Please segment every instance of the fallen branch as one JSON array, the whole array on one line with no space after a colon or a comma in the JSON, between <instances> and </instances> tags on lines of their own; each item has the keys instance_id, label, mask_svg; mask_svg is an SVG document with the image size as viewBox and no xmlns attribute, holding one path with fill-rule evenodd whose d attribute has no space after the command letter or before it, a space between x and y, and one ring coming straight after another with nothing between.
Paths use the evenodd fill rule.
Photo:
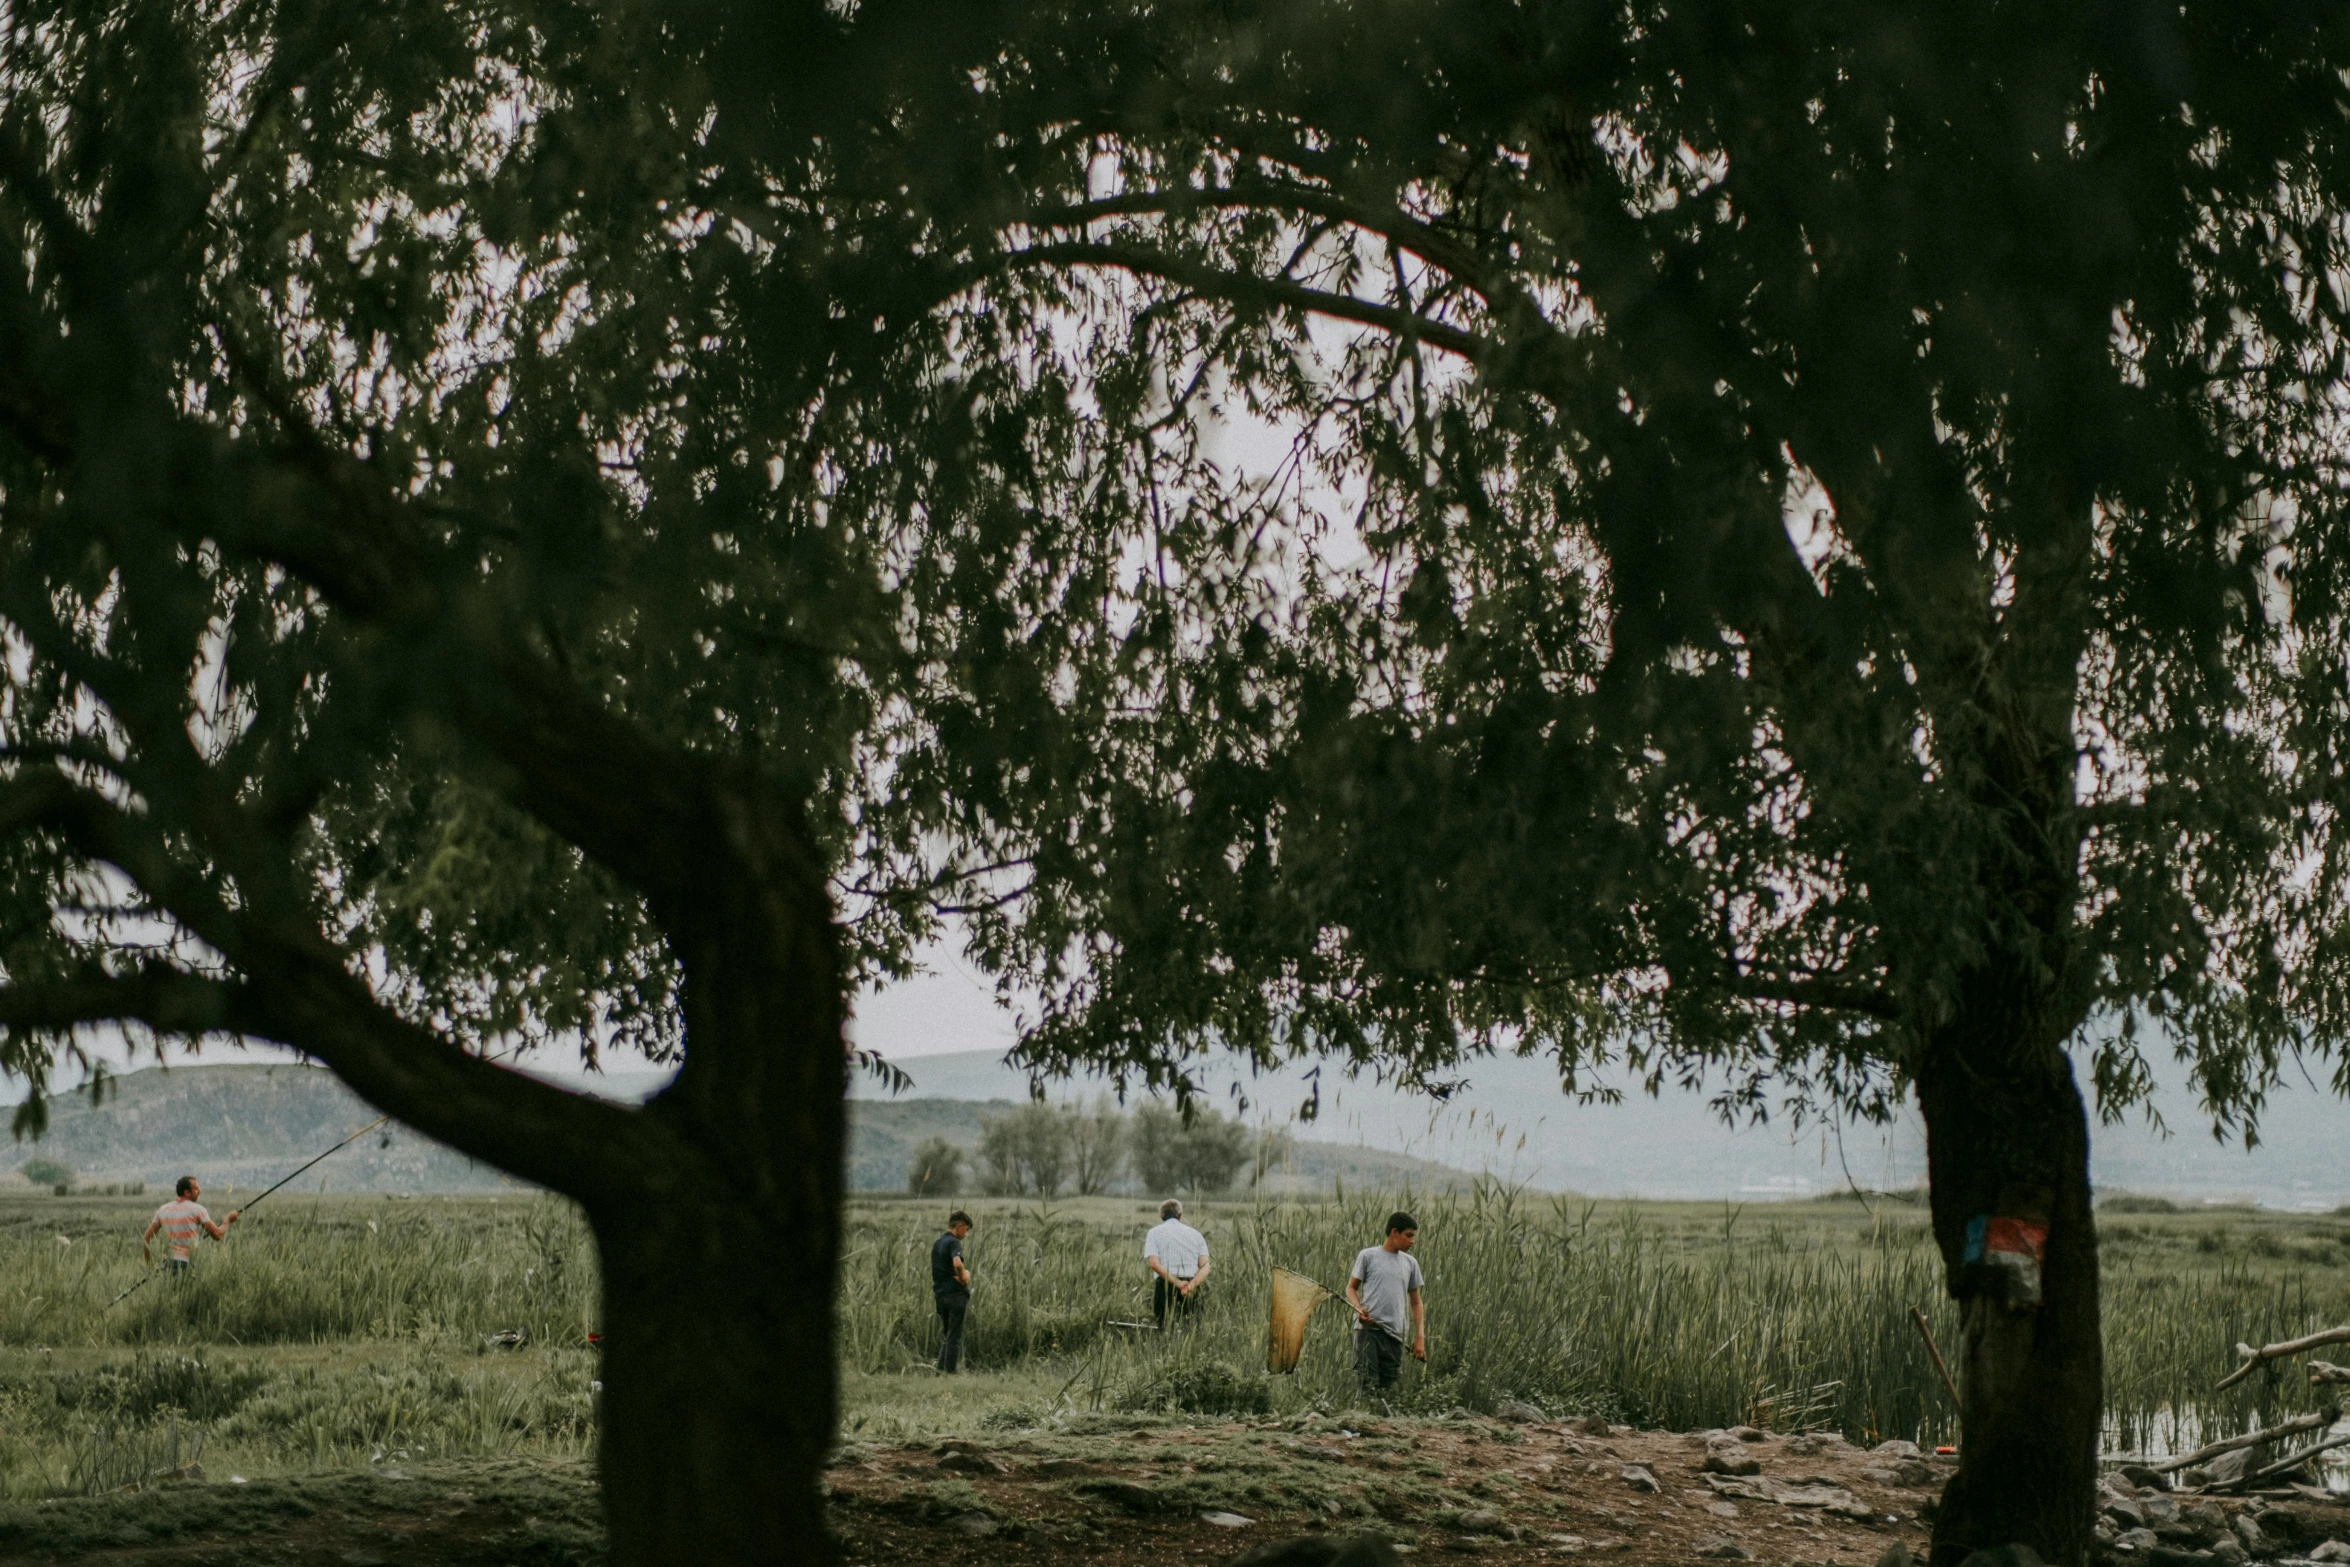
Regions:
<instances>
[{"instance_id":1,"label":"fallen branch","mask_svg":"<svg viewBox=\"0 0 2350 1567\"><path fill-rule=\"evenodd\" d=\"M2313 1413L2297 1417L2260 1430L2215 1442L2190 1453L2145 1466L2154 1473L2169 1473L2201 1464L2212 1458L2240 1448L2263 1446L2305 1431L2321 1431L2331 1427L2340 1417L2339 1407L2329 1405Z\"/></svg>"},{"instance_id":2,"label":"fallen branch","mask_svg":"<svg viewBox=\"0 0 2350 1567\"><path fill-rule=\"evenodd\" d=\"M2313 1361L2310 1366L2310 1380L2313 1385L2331 1383L2350 1383L2350 1367L2322 1361Z\"/></svg>"},{"instance_id":3,"label":"fallen branch","mask_svg":"<svg viewBox=\"0 0 2350 1567\"><path fill-rule=\"evenodd\" d=\"M2233 1481L2219 1482L2203 1488L2207 1492L2221 1492L2250 1489L2265 1480L2291 1472L2319 1454L2350 1445L2350 1435L2320 1443Z\"/></svg>"},{"instance_id":4,"label":"fallen branch","mask_svg":"<svg viewBox=\"0 0 2350 1567\"><path fill-rule=\"evenodd\" d=\"M1963 1409L1963 1404L1958 1389L1937 1346L1925 1317L1920 1309L1913 1305L1910 1309L1910 1315L1950 1396L1954 1409Z\"/></svg>"},{"instance_id":5,"label":"fallen branch","mask_svg":"<svg viewBox=\"0 0 2350 1567\"><path fill-rule=\"evenodd\" d=\"M2292 1356L2320 1346L2336 1343L2350 1343L2350 1325L2320 1331L2300 1339L2273 1344L2257 1349L2239 1342L2236 1350L2242 1362L2235 1371L2216 1384L2217 1389L2223 1390L2246 1378L2258 1366L2271 1360Z\"/></svg>"}]
</instances>

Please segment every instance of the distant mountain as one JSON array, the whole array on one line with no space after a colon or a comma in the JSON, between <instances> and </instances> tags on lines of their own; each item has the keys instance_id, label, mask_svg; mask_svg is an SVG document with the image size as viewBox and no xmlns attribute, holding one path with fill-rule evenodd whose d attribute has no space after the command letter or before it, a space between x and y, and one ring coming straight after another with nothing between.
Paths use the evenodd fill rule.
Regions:
<instances>
[{"instance_id":1,"label":"distant mountain","mask_svg":"<svg viewBox=\"0 0 2350 1567\"><path fill-rule=\"evenodd\" d=\"M1462 1087L1444 1104L1327 1069L1314 1082L1296 1065L1259 1076L1226 1061L1203 1073L1211 1096L1264 1122L1289 1125L1304 1148L1350 1145L1549 1189L1593 1195L1732 1201L1799 1197L1843 1190L1850 1183L1881 1191L1911 1188L1924 1180L1924 1132L1913 1110L1886 1127L1726 1127L1706 1106L1705 1093L1669 1089L1653 1100L1629 1084L1621 1105L1582 1104L1564 1095L1549 1061L1505 1056L1471 1062ZM2092 1127L2093 1176L2100 1190L2144 1192L2187 1202L2247 1201L2279 1209L2329 1210L2350 1200L2350 1103L2309 1084L2279 1089L2263 1119L2258 1149L2219 1144L2170 1063L2158 1064L2169 1073L2153 1101L2173 1135L2154 1132L2137 1111L2118 1125ZM990 1050L895 1059L919 1096L981 1101L1026 1099L1029 1080ZM1047 1086L1055 1099L1092 1098L1105 1085L1084 1079ZM863 1102L889 1098L879 1081L860 1075L851 1091ZM1310 1123L1296 1119L1317 1081L1320 1113Z\"/></svg>"},{"instance_id":2,"label":"distant mountain","mask_svg":"<svg viewBox=\"0 0 2350 1567\"><path fill-rule=\"evenodd\" d=\"M21 1141L0 1168L18 1168L34 1158L63 1162L84 1182L141 1181L160 1194L180 1175L193 1174L206 1184L208 1200L258 1192L379 1115L323 1068L286 1064L152 1068L108 1079L101 1103L79 1093L51 1099L49 1129L39 1142ZM389 1122L319 1164L290 1191L463 1191L495 1189L507 1178L395 1122Z\"/></svg>"},{"instance_id":3,"label":"distant mountain","mask_svg":"<svg viewBox=\"0 0 2350 1567\"><path fill-rule=\"evenodd\" d=\"M850 1186L861 1191L901 1191L916 1148L935 1136L966 1150L978 1147L988 1115L1013 1110L1012 1099L978 1100L917 1097L894 1100L857 1099L851 1106ZM1337 1181L1351 1188L1454 1190L1474 1183L1475 1174L1407 1155L1337 1143L1297 1141L1267 1175L1266 1189L1276 1194L1327 1193Z\"/></svg>"},{"instance_id":4,"label":"distant mountain","mask_svg":"<svg viewBox=\"0 0 2350 1567\"><path fill-rule=\"evenodd\" d=\"M49 1130L40 1140L17 1143L13 1158L0 1156L0 1173L39 1159L65 1163L81 1184L142 1182L159 1195L181 1174L195 1174L215 1199L257 1192L377 1118L378 1113L322 1068L284 1064L156 1067L109 1079L102 1103L77 1093L51 1100ZM513 1186L511 1178L392 1121L334 1153L290 1188L302 1192L467 1192ZM900 1191L915 1147L933 1136L976 1149L988 1112L1013 1108L1009 1097L989 1102L915 1098L890 1102L858 1101L851 1106L850 1185L859 1190ZM1325 1191L1335 1179L1350 1185L1449 1189L1475 1179L1465 1172L1403 1155L1341 1145L1300 1144L1272 1176L1271 1189ZM604 1085L616 1097L641 1097L661 1080L648 1076L614 1079Z\"/></svg>"},{"instance_id":5,"label":"distant mountain","mask_svg":"<svg viewBox=\"0 0 2350 1567\"><path fill-rule=\"evenodd\" d=\"M1260 1077L1226 1066L1206 1076L1212 1096L1261 1124L1286 1125L1298 1142L1276 1188L1325 1191L1335 1178L1353 1186L1444 1188L1486 1173L1531 1187L1596 1195L1741 1201L1831 1193L1851 1180L1871 1189L1904 1189L1923 1181L1923 1133L1913 1113L1884 1128L1726 1128L1706 1109L1703 1095L1670 1090L1654 1101L1634 1090L1620 1106L1581 1105L1561 1094L1549 1062L1506 1057L1474 1062L1465 1085L1444 1105L1371 1082L1326 1075L1315 1120L1298 1118L1314 1087L1296 1067ZM142 1181L160 1192L177 1174L196 1173L221 1197L260 1189L377 1115L323 1068L285 1063L152 1068L111 1078L102 1105L76 1093L53 1099L47 1137L0 1150L0 1176L37 1156L66 1162L84 1182ZM2139 1119L2093 1130L2093 1176L2102 1191L2130 1190L2185 1201L2252 1201L2271 1208L2327 1210L2350 1201L2350 1104L2309 1086L2279 1092L2264 1120L2259 1149L2215 1144L2190 1097L2172 1085L2155 1102L2176 1135L2164 1139ZM850 1184L865 1190L899 1190L914 1147L931 1135L975 1147L983 1111L1027 1099L1028 1079L991 1051L899 1059L915 1086L899 1098L863 1074L853 1084ZM496 1189L506 1177L393 1122L302 1176L299 1190L450 1192ZM640 1100L665 1081L657 1072L596 1078L590 1086L607 1097ZM1094 1097L1101 1083L1055 1084L1055 1098Z\"/></svg>"}]
</instances>

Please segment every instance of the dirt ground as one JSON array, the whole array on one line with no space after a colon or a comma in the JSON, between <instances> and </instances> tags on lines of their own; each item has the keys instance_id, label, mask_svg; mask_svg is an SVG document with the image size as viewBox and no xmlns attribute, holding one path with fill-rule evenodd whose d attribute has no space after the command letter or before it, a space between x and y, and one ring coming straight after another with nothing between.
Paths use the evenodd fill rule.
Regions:
<instances>
[{"instance_id":1,"label":"dirt ground","mask_svg":"<svg viewBox=\"0 0 2350 1567\"><path fill-rule=\"evenodd\" d=\"M1084 1416L1064 1427L914 1445L850 1444L827 1475L837 1529L853 1562L929 1564L1223 1562L1285 1539L1380 1534L1401 1553L1649 1567L1714 1560L1871 1567L1898 1543L1923 1556L1935 1497L1956 1461L1895 1444L1864 1451L1833 1437L1777 1437L1755 1431L1673 1434L1586 1425L1461 1418L1414 1421L1307 1417L1282 1423ZM155 1567L405 1567L435 1564L589 1567L602 1556L592 1473L585 1464L510 1462L436 1465L238 1486L188 1481L129 1496L0 1507L0 1562ZM2350 1535L2350 1507L2288 1492L2217 1504L2157 1494L2109 1479L2103 1532L2114 1567L2239 1567L2251 1557L2291 1563Z\"/></svg>"},{"instance_id":2,"label":"dirt ground","mask_svg":"<svg viewBox=\"0 0 2350 1567\"><path fill-rule=\"evenodd\" d=\"M0 1563L115 1564L142 1567L438 1567L590 1567L603 1557L602 1524L592 1469L583 1461L495 1460L388 1467L376 1471L232 1484L223 1477L160 1484L132 1494L0 1506Z\"/></svg>"},{"instance_id":3,"label":"dirt ground","mask_svg":"<svg viewBox=\"0 0 2350 1567\"><path fill-rule=\"evenodd\" d=\"M1870 1564L1896 1539L1923 1546L1921 1509L1939 1485L1941 1469L1912 1450L1878 1459L1831 1438L1731 1440L1720 1468L1757 1468L1755 1475L1708 1474L1706 1437L1468 1419L1352 1422L1309 1417L1294 1423L1143 1424L1121 1432L1078 1430L917 1448L851 1450L831 1474L841 1531L861 1559L961 1561L1233 1557L1256 1545L1303 1533L1381 1533L1401 1548L1525 1560L1587 1555L1636 1563L1717 1557Z\"/></svg>"},{"instance_id":4,"label":"dirt ground","mask_svg":"<svg viewBox=\"0 0 2350 1567\"><path fill-rule=\"evenodd\" d=\"M847 1452L832 1474L837 1517L858 1558L878 1562L1119 1561L1170 1557L1216 1562L1298 1534L1382 1534L1406 1554L1439 1551L1510 1562L1592 1557L1633 1567L1706 1560L1874 1565L1897 1543L1924 1557L1935 1500L1957 1460L1894 1442L1866 1451L1833 1436L1778 1437L1752 1430L1677 1435L1586 1423L1522 1423L1468 1418L1412 1422L1306 1419L1297 1422L1140 1426L1122 1433L1061 1433ZM2251 1558L2236 1516L2253 1517L2259 1557L2291 1561L2324 1540L2350 1538L2350 1507L2297 1495L2212 1504L2181 1497L2140 1502L2135 1485L2109 1478L2100 1535L2117 1567L2135 1558L2150 1567L2233 1567Z\"/></svg>"}]
</instances>

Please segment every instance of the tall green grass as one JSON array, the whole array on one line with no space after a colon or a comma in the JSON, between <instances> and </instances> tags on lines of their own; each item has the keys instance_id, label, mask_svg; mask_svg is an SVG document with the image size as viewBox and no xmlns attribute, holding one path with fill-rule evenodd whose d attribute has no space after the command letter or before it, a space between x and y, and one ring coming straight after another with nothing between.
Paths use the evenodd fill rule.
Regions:
<instances>
[{"instance_id":1,"label":"tall green grass","mask_svg":"<svg viewBox=\"0 0 2350 1567\"><path fill-rule=\"evenodd\" d=\"M213 1479L379 1466L453 1457L586 1455L593 1447L593 1354L577 1348L468 1364L378 1347L351 1355L294 1363L264 1354L158 1354L144 1351L94 1367L46 1362L20 1351L0 1358L0 1497L103 1493L199 1462Z\"/></svg>"},{"instance_id":2,"label":"tall green grass","mask_svg":"<svg viewBox=\"0 0 2350 1567\"><path fill-rule=\"evenodd\" d=\"M110 1305L141 1274L137 1238L152 1203L36 1198L0 1203L0 1492L21 1495L107 1488L196 1459L210 1472L273 1473L443 1457L586 1453L594 1444L594 1245L573 1208L547 1197L490 1200L289 1202L201 1249L191 1278L156 1280ZM1958 1335L1921 1210L1899 1204L1703 1209L1690 1205L1596 1205L1486 1185L1467 1192L1402 1198L1419 1217L1431 1339L1428 1365L1408 1364L1396 1402L1427 1413L1525 1398L1552 1410L1683 1429L1742 1423L1836 1429L1853 1438L1948 1439L1953 1416L1907 1313L1921 1306L1947 1350ZM1285 1266L1339 1287L1357 1249L1377 1241L1394 1194L1350 1193L1324 1201L1210 1203L1192 1215L1212 1242L1216 1272L1187 1331L1164 1335L1128 1327L1150 1313L1140 1242L1156 1208L1130 1199L978 1203L968 1364L985 1375L948 1387L927 1370L938 1340L927 1275L938 1205L867 1199L849 1212L840 1285L839 1358L851 1374L848 1416L899 1428L1042 1419L1057 1410L1193 1406L1348 1409L1356 1403L1344 1309L1321 1307L1294 1376L1262 1377L1270 1269ZM2295 1367L2213 1394L2239 1339L2264 1342L2350 1319L2350 1226L2330 1217L2118 1215L2103 1225L2109 1448L2176 1447L2314 1404ZM484 1335L520 1328L526 1350L488 1349Z\"/></svg>"},{"instance_id":3,"label":"tall green grass","mask_svg":"<svg viewBox=\"0 0 2350 1567\"><path fill-rule=\"evenodd\" d=\"M520 1328L535 1340L580 1344L595 1320L596 1272L592 1240L570 1204L533 1196L494 1204L362 1201L326 1205L294 1203L237 1225L228 1244L202 1243L186 1278L142 1271L137 1243L144 1216L128 1209L65 1206L52 1224L17 1223L0 1232L0 1346L319 1344L358 1339L469 1344L488 1332Z\"/></svg>"},{"instance_id":4,"label":"tall green grass","mask_svg":"<svg viewBox=\"0 0 2350 1567\"><path fill-rule=\"evenodd\" d=\"M1408 1198L1421 1227L1418 1253L1428 1278L1429 1364L1408 1367L1399 1398L1410 1407L1489 1409L1509 1397L1647 1426L1687 1429L1740 1423L1839 1430L1853 1439L1949 1440L1955 1415L1907 1313L1921 1307L1946 1354L1955 1353L1959 1326L1922 1213L1890 1206L1873 1216L1727 1208L1712 1222L1664 1222L1656 1209L1599 1206L1485 1184L1467 1193ZM1065 1400L1113 1400L1167 1382L1185 1363L1261 1367L1270 1268L1283 1265L1339 1289L1356 1250L1378 1240L1392 1197L1360 1195L1322 1202L1217 1207L1203 1219L1217 1267L1191 1330L1163 1337L1105 1325L1148 1316L1139 1240L1150 1213L1133 1203L986 1209L968 1250L980 1276L966 1335L972 1363L983 1368L1057 1357L1072 1367ZM2104 1248L2109 1446L2163 1446L2311 1403L2289 1373L2213 1395L2239 1338L2266 1341L2350 1318L2350 1233L2330 1221L2261 1226L2242 1236L2184 1219L2166 1231L2127 1228ZM935 1353L936 1328L927 1290L928 1211L873 1203L856 1213L843 1283L843 1362L866 1373L900 1370ZM1268 1390L1281 1408L1356 1403L1344 1310L1333 1303L1317 1315L1300 1369Z\"/></svg>"},{"instance_id":5,"label":"tall green grass","mask_svg":"<svg viewBox=\"0 0 2350 1567\"><path fill-rule=\"evenodd\" d=\"M456 1203L355 1200L289 1203L235 1227L227 1244L203 1244L186 1278L142 1271L137 1238L152 1205L19 1202L0 1208L0 1495L16 1497L105 1492L198 1462L213 1479L465 1457L584 1455L593 1449L596 1355L584 1339L596 1316L594 1249L569 1204L537 1197ZM489 1334L523 1332L527 1349L491 1348Z\"/></svg>"}]
</instances>

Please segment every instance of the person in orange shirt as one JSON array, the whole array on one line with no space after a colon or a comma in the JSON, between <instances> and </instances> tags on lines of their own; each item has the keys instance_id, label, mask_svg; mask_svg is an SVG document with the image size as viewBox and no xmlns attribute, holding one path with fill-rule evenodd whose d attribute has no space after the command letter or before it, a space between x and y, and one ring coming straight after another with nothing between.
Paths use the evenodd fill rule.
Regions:
<instances>
[{"instance_id":1,"label":"person in orange shirt","mask_svg":"<svg viewBox=\"0 0 2350 1567\"><path fill-rule=\"evenodd\" d=\"M200 1202L200 1184L194 1176L182 1176L176 1184L176 1199L160 1207L142 1237L142 1262L150 1261L149 1244L159 1230L166 1235L170 1268L175 1275L183 1274L191 1267L191 1251L201 1232L220 1242L226 1240L226 1226L235 1224L241 1210L230 1210L223 1224L216 1224Z\"/></svg>"}]
</instances>

